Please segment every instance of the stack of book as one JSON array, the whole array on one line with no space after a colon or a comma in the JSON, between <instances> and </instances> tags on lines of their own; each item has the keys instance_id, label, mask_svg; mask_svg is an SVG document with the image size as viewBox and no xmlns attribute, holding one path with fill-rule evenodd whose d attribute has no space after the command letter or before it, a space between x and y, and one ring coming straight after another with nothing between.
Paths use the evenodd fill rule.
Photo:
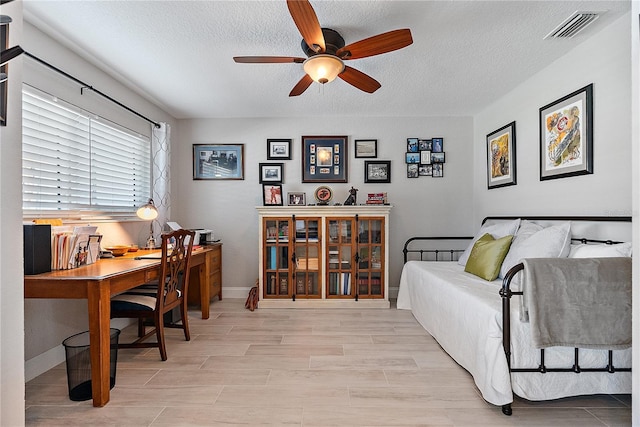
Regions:
<instances>
[{"instance_id":1,"label":"stack of book","mask_svg":"<svg viewBox=\"0 0 640 427\"><path fill-rule=\"evenodd\" d=\"M314 271L318 270L318 258L298 258L297 260L297 264L296 269L301 270L309 270Z\"/></svg>"},{"instance_id":2,"label":"stack of book","mask_svg":"<svg viewBox=\"0 0 640 427\"><path fill-rule=\"evenodd\" d=\"M385 192L383 193L368 193L368 197L366 203L367 204L387 204L387 193Z\"/></svg>"}]
</instances>

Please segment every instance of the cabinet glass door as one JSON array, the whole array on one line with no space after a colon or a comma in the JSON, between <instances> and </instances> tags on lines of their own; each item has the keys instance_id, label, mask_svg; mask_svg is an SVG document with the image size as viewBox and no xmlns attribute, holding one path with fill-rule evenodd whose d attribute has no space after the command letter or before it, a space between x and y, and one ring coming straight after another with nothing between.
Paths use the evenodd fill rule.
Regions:
<instances>
[{"instance_id":1,"label":"cabinet glass door","mask_svg":"<svg viewBox=\"0 0 640 427\"><path fill-rule=\"evenodd\" d=\"M327 244L327 297L338 298L351 298L353 294L353 226L354 220L350 218L338 219L334 219L328 218L327 225L329 236Z\"/></svg>"},{"instance_id":2,"label":"cabinet glass door","mask_svg":"<svg viewBox=\"0 0 640 427\"><path fill-rule=\"evenodd\" d=\"M294 280L295 286L294 293L296 297L305 298L321 298L319 270L320 254L320 242L319 219L301 219L295 218L295 260L296 258Z\"/></svg>"},{"instance_id":3,"label":"cabinet glass door","mask_svg":"<svg viewBox=\"0 0 640 427\"><path fill-rule=\"evenodd\" d=\"M269 218L264 220L264 231L265 235L264 250L264 269L265 273L264 278L264 297L275 297L290 296L292 291L289 281L289 231L290 219L273 219Z\"/></svg>"},{"instance_id":4,"label":"cabinet glass door","mask_svg":"<svg viewBox=\"0 0 640 427\"><path fill-rule=\"evenodd\" d=\"M384 251L383 240L384 218L360 218L358 222L358 243L357 282L357 296L367 298L384 298L384 285L383 281L384 273L383 267Z\"/></svg>"}]
</instances>

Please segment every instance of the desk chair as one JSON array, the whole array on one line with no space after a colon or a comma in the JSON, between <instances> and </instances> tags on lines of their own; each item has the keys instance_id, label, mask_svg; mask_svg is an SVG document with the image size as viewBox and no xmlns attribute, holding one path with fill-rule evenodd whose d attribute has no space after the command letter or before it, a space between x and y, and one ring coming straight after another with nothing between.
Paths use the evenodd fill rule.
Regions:
<instances>
[{"instance_id":1,"label":"desk chair","mask_svg":"<svg viewBox=\"0 0 640 427\"><path fill-rule=\"evenodd\" d=\"M160 275L157 281L145 284L113 297L111 301L111 318L138 318L138 339L131 343L120 343L117 348L135 348L158 347L163 361L167 360L167 356L164 335L164 327L174 327L183 329L186 341L190 341L187 307L187 295L189 279L189 265L195 232L181 229L162 235L162 249ZM179 306L181 315L181 324L164 324L164 314ZM145 334L145 319L153 319L154 329ZM157 342L143 342L156 332Z\"/></svg>"}]
</instances>

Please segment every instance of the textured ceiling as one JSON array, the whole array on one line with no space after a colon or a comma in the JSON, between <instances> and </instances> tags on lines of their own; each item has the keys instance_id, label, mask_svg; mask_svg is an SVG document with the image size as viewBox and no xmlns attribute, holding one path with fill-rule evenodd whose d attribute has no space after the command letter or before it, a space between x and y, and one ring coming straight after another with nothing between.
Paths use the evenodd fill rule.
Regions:
<instances>
[{"instance_id":1,"label":"textured ceiling","mask_svg":"<svg viewBox=\"0 0 640 427\"><path fill-rule=\"evenodd\" d=\"M432 116L473 114L611 23L630 9L630 1L344 1L310 0L321 25L339 31L347 44L393 29L410 28L415 42L408 48L369 58L349 61L348 65L370 75L383 86L373 94L364 93L339 79L323 86L315 83L299 97L287 97L290 91L303 75L302 64L236 64L231 57L249 55L304 56L300 46L301 37L289 14L285 0L257 1L47 1L24 0L25 19L178 118L340 116ZM606 12L592 25L572 39L543 40L546 35L576 10ZM44 60L64 69L55 59L40 55Z\"/></svg>"}]
</instances>

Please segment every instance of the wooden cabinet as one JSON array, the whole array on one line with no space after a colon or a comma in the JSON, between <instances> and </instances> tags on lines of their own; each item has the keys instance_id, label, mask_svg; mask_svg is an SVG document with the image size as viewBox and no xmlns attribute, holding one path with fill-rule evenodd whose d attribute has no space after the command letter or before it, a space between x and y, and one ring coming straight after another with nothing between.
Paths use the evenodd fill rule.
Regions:
<instances>
[{"instance_id":1,"label":"wooden cabinet","mask_svg":"<svg viewBox=\"0 0 640 427\"><path fill-rule=\"evenodd\" d=\"M388 220L391 206L270 206L258 208L260 225L259 242L259 287L261 308L280 307L389 307L388 294Z\"/></svg>"},{"instance_id":2,"label":"wooden cabinet","mask_svg":"<svg viewBox=\"0 0 640 427\"><path fill-rule=\"evenodd\" d=\"M222 273L221 269L222 261L222 243L215 244L206 246L209 250L199 255L206 257L204 262L192 268L190 274L188 294L188 304L200 306L204 304L210 304L212 297L217 296L220 301L222 298ZM208 295L201 294L201 288L200 284L202 280L208 282ZM197 255L195 253L192 257Z\"/></svg>"}]
</instances>

